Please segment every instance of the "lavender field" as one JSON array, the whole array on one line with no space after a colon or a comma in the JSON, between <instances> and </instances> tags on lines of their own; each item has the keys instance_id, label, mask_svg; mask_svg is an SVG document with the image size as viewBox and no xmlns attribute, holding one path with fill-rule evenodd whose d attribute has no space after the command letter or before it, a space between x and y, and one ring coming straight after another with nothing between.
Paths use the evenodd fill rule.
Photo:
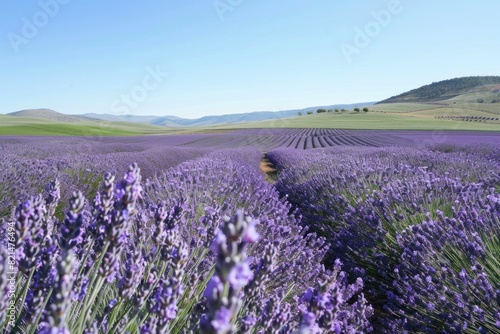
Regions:
<instances>
[{"instance_id":1,"label":"lavender field","mask_svg":"<svg viewBox=\"0 0 500 334\"><path fill-rule=\"evenodd\" d=\"M266 151L279 147L286 147L298 149L302 149L325 148L335 146L374 146L372 147L399 145L410 145L415 142L405 137L385 131L370 131L327 129L316 129L312 128L306 129L273 128L275 129L258 129L238 130L229 132L222 134L212 135L194 140L186 145L198 147L235 148L239 147L252 146L260 149Z\"/></svg>"},{"instance_id":2,"label":"lavender field","mask_svg":"<svg viewBox=\"0 0 500 334\"><path fill-rule=\"evenodd\" d=\"M322 129L255 129L202 134L132 137L0 137L0 322L6 333L486 333L500 333L500 135L496 133L374 131ZM259 168L265 159L274 171L268 176Z\"/></svg>"}]
</instances>

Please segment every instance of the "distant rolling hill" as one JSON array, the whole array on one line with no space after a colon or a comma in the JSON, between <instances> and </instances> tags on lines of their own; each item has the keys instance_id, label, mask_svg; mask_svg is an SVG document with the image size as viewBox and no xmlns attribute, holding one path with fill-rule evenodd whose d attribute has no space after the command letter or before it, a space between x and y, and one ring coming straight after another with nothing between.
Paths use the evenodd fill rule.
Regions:
<instances>
[{"instance_id":1,"label":"distant rolling hill","mask_svg":"<svg viewBox=\"0 0 500 334\"><path fill-rule=\"evenodd\" d=\"M126 136L152 134L166 134L174 132L172 128L147 124L124 122L114 122L77 115L67 115L48 109L28 109L10 113L6 115L0 115L0 135L44 135L67 136L85 136L89 137L98 136Z\"/></svg>"},{"instance_id":2,"label":"distant rolling hill","mask_svg":"<svg viewBox=\"0 0 500 334\"><path fill-rule=\"evenodd\" d=\"M86 117L102 120L117 122L123 122L138 123L155 125L162 126L167 126L174 127L179 126L179 123L186 120L182 118L174 116L148 116L126 115L98 114L93 113L89 113L82 116Z\"/></svg>"},{"instance_id":3,"label":"distant rolling hill","mask_svg":"<svg viewBox=\"0 0 500 334\"><path fill-rule=\"evenodd\" d=\"M62 133L81 132L85 129L107 129L104 135L148 134L206 131L215 131L245 128L300 127L314 127L348 129L439 130L467 130L500 131L500 76L478 76L451 79L432 83L392 97L377 103L372 102L321 106L275 112L267 111L207 116L195 119L190 119L173 116L146 116L101 114L67 115L48 109L33 109L20 111L5 115L0 115L0 133L40 133L50 132L47 124L52 123L57 125L52 132L56 130ZM308 115L307 111L315 111L321 108L332 112ZM356 107L361 108L366 106L368 112L352 110Z\"/></svg>"},{"instance_id":4,"label":"distant rolling hill","mask_svg":"<svg viewBox=\"0 0 500 334\"><path fill-rule=\"evenodd\" d=\"M112 121L122 121L165 126L209 126L214 125L253 122L268 120L274 120L288 118L297 116L299 112L305 113L308 111L315 111L320 108L329 109L351 109L357 107L363 107L372 105L376 102L364 102L353 104L341 104L324 106L320 106L274 112L270 111L262 111L245 113L221 115L207 116L195 119L189 119L172 116L146 116L124 115L98 114L93 113L82 116Z\"/></svg>"},{"instance_id":5,"label":"distant rolling hill","mask_svg":"<svg viewBox=\"0 0 500 334\"><path fill-rule=\"evenodd\" d=\"M34 118L41 119L58 122L69 123L75 123L93 121L98 120L89 117L77 115L68 115L60 113L50 109L40 108L42 109L29 109L13 112L6 115L11 116L30 118Z\"/></svg>"},{"instance_id":6,"label":"distant rolling hill","mask_svg":"<svg viewBox=\"0 0 500 334\"><path fill-rule=\"evenodd\" d=\"M379 102L376 104L397 103L434 103L451 100L452 103L462 102L473 103L500 103L499 91L500 87L500 76L470 76L451 79L432 83L389 98Z\"/></svg>"}]
</instances>

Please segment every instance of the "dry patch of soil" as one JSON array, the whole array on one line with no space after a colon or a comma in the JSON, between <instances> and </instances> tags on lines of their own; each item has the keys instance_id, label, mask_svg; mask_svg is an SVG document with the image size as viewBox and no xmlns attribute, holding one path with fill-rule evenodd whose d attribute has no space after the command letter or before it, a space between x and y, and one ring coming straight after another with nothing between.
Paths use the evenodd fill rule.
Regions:
<instances>
[{"instance_id":1,"label":"dry patch of soil","mask_svg":"<svg viewBox=\"0 0 500 334\"><path fill-rule=\"evenodd\" d=\"M261 171L265 174L265 178L267 182L274 183L278 174L277 168L276 170L274 166L267 158L264 157L261 161L260 166Z\"/></svg>"}]
</instances>

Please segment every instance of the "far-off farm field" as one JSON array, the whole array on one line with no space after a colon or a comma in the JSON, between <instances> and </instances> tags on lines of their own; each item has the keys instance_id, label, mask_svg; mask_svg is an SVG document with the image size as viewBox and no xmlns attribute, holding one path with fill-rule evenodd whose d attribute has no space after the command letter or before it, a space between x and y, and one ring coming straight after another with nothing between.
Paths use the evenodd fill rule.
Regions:
<instances>
[{"instance_id":1,"label":"far-off farm field","mask_svg":"<svg viewBox=\"0 0 500 334\"><path fill-rule=\"evenodd\" d=\"M500 319L500 133L485 131L349 130L344 128L293 128L217 129L167 135L117 136L8 136L0 137L0 206L2 247L0 258L0 289L5 297L0 302L1 321L17 333L380 333L499 332ZM311 114L311 119L329 116Z\"/></svg>"}]
</instances>

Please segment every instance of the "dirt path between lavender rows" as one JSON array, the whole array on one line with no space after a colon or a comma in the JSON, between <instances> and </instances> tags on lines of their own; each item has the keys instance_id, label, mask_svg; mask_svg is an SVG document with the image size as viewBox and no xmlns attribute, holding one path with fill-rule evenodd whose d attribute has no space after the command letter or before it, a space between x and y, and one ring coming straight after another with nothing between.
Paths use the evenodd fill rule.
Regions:
<instances>
[{"instance_id":1,"label":"dirt path between lavender rows","mask_svg":"<svg viewBox=\"0 0 500 334\"><path fill-rule=\"evenodd\" d=\"M278 170L275 168L274 164L270 162L267 158L265 154L264 154L260 164L260 169L265 175L265 180L270 183L275 183L278 174Z\"/></svg>"}]
</instances>

